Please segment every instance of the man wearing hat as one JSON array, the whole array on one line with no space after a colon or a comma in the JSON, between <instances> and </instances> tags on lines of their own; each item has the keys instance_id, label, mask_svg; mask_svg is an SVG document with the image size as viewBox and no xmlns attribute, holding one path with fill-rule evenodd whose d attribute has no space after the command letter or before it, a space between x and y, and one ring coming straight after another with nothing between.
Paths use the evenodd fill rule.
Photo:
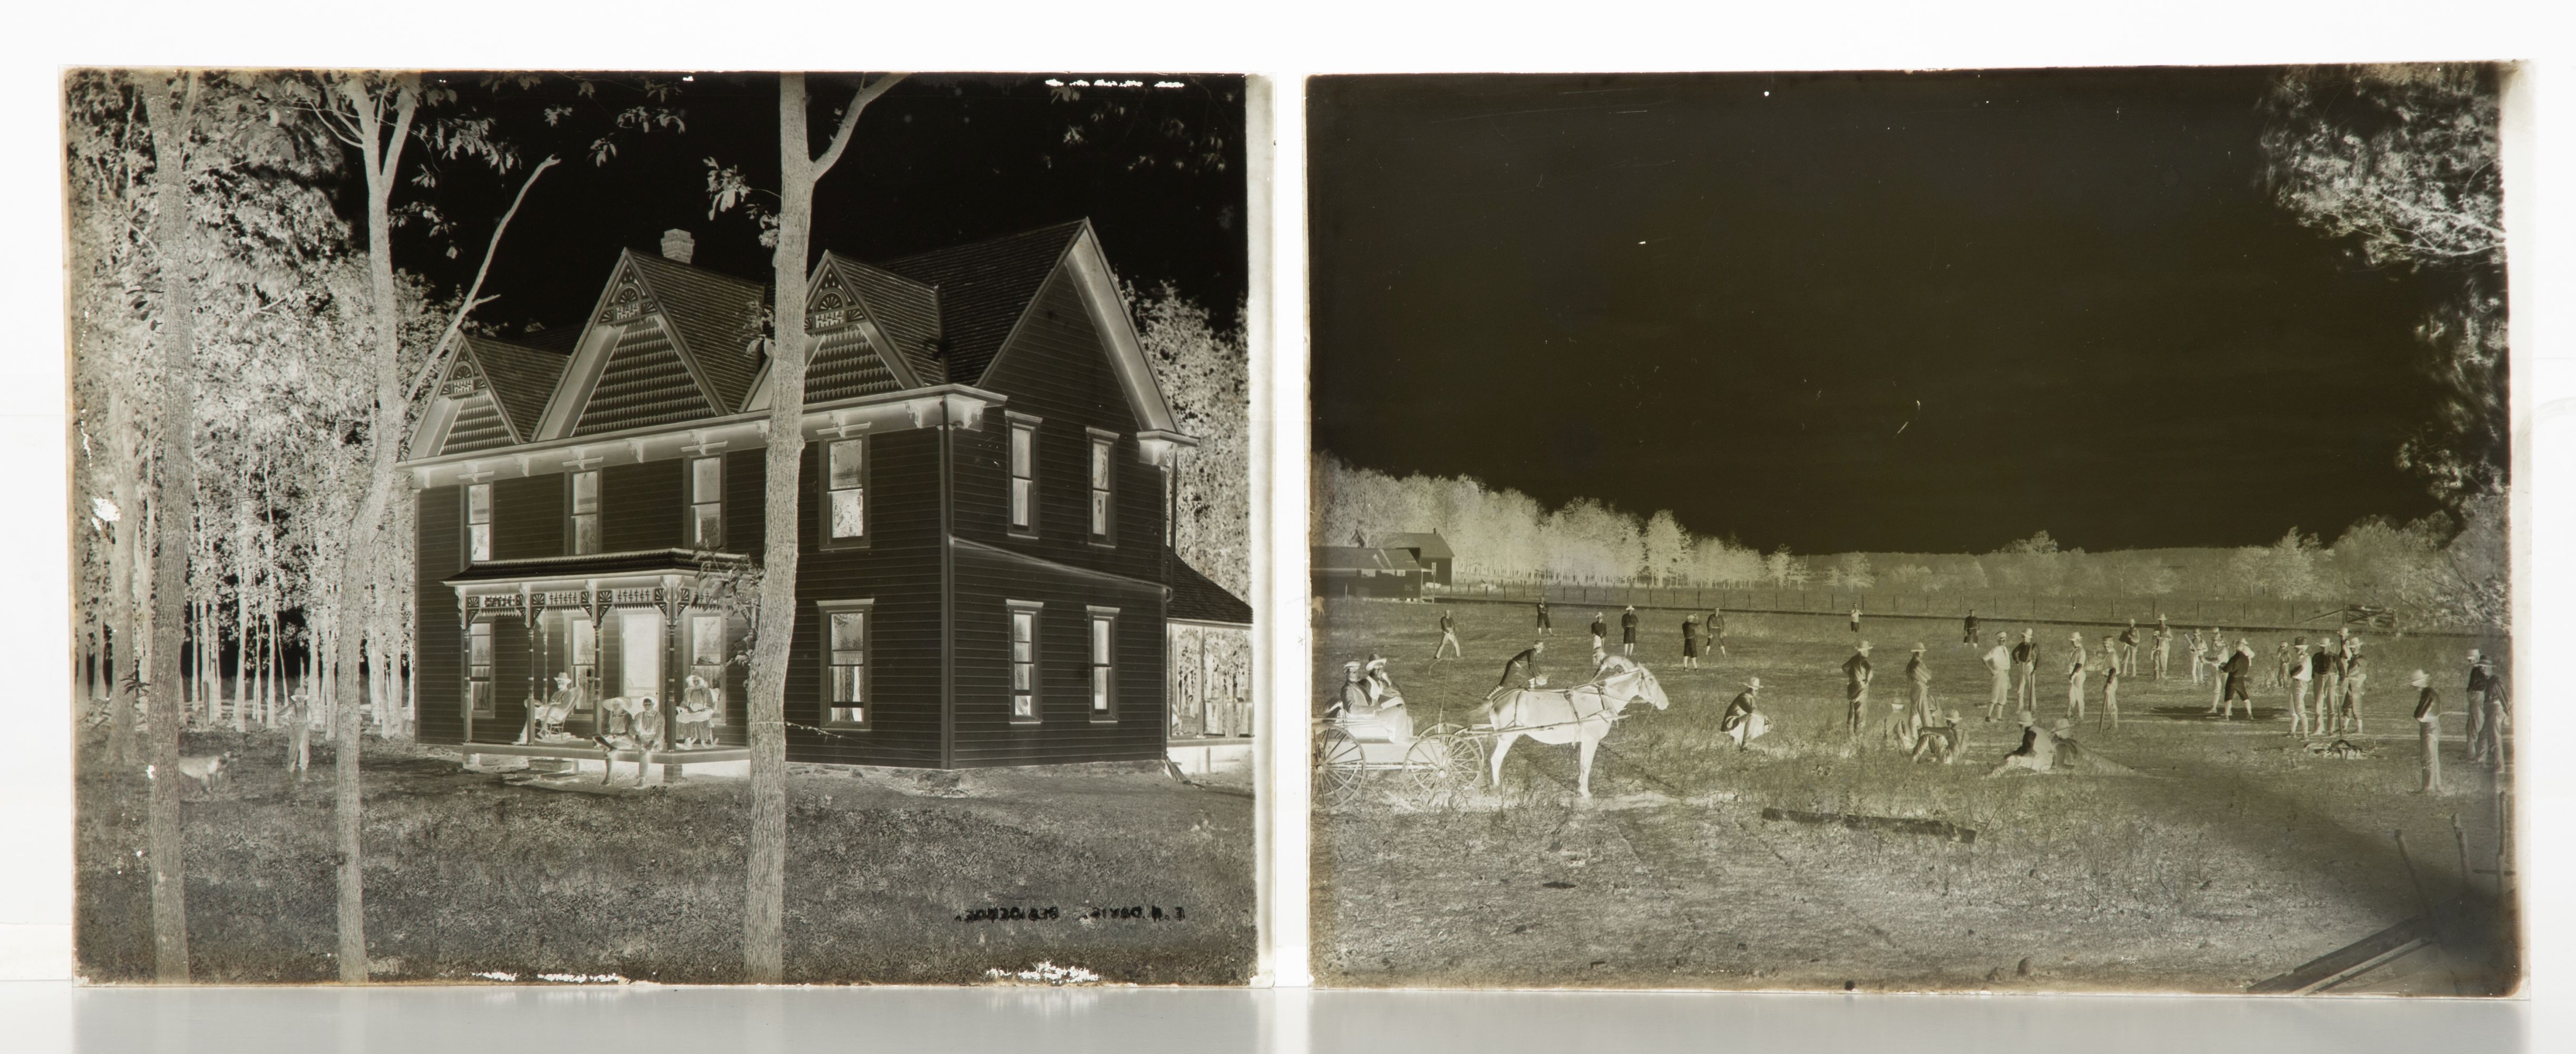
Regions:
<instances>
[{"instance_id":1,"label":"man wearing hat","mask_svg":"<svg viewBox=\"0 0 2576 1054\"><path fill-rule=\"evenodd\" d=\"M1589 627L1592 640L1592 645L1595 650L1601 650L1605 645L1607 630L1603 614L1597 611Z\"/></svg>"},{"instance_id":2,"label":"man wearing hat","mask_svg":"<svg viewBox=\"0 0 2576 1054\"><path fill-rule=\"evenodd\" d=\"M1931 720L1930 699L1931 674L1924 660L1926 644L1919 642L1913 647L1906 669L1910 688L1911 713L1908 740Z\"/></svg>"},{"instance_id":3,"label":"man wearing hat","mask_svg":"<svg viewBox=\"0 0 2576 1054\"><path fill-rule=\"evenodd\" d=\"M1990 672L1992 680L1991 695L1985 718L1989 721L2001 720L2010 693L2012 661L2011 654L2007 647L2007 634L2000 631L1995 635L1995 644L1982 658Z\"/></svg>"},{"instance_id":4,"label":"man wearing hat","mask_svg":"<svg viewBox=\"0 0 2576 1054\"><path fill-rule=\"evenodd\" d=\"M2035 705L2036 696L2034 675L2039 654L2039 646L2034 639L2032 629L2025 628L2022 632L2022 639L2014 648L2011 655L2018 687L2014 691L2015 706L2022 708L2029 708Z\"/></svg>"},{"instance_id":5,"label":"man wearing hat","mask_svg":"<svg viewBox=\"0 0 2576 1054\"><path fill-rule=\"evenodd\" d=\"M1454 615L1444 604L1438 623L1441 639L1435 650L1435 662L1454 653L1458 657L1463 658L1463 651L1455 634L1454 627Z\"/></svg>"},{"instance_id":6,"label":"man wearing hat","mask_svg":"<svg viewBox=\"0 0 2576 1054\"><path fill-rule=\"evenodd\" d=\"M2487 698L2493 674L2479 649L2470 649L2467 654L2468 667L2465 694L2467 717L2468 759L2473 762L2486 760L2489 754L2488 745Z\"/></svg>"},{"instance_id":7,"label":"man wearing hat","mask_svg":"<svg viewBox=\"0 0 2576 1054\"><path fill-rule=\"evenodd\" d=\"M1868 656L1872 646L1867 640L1857 642L1855 652L1841 667L1847 678L1848 717L1847 724L1849 735L1857 740L1861 729L1862 715L1873 670Z\"/></svg>"},{"instance_id":8,"label":"man wearing hat","mask_svg":"<svg viewBox=\"0 0 2576 1054\"><path fill-rule=\"evenodd\" d=\"M2434 793L2440 789L2440 773L2438 749L2441 700L2438 690L2431 685L2429 675L2419 668L2411 676L2410 683L2419 689L2419 700L2415 712L2422 752L2423 782L2420 793Z\"/></svg>"},{"instance_id":9,"label":"man wearing hat","mask_svg":"<svg viewBox=\"0 0 2576 1054\"><path fill-rule=\"evenodd\" d=\"M1638 620L1634 605L1627 605L1621 618L1622 638L1622 654L1633 654L1637 638Z\"/></svg>"},{"instance_id":10,"label":"man wearing hat","mask_svg":"<svg viewBox=\"0 0 2576 1054\"><path fill-rule=\"evenodd\" d=\"M1686 615L1681 627L1682 639L1682 666L1686 669L1697 669L1700 646L1700 630L1696 615Z\"/></svg>"},{"instance_id":11,"label":"man wearing hat","mask_svg":"<svg viewBox=\"0 0 2576 1054\"><path fill-rule=\"evenodd\" d=\"M2116 647L2114 638L2106 635L2103 639L2103 657L2098 663L2103 673L2103 696L2105 707L2105 724L2113 729L2119 726L2119 714L2117 700L2117 690L2122 676L2128 672L2128 660L2123 659L2123 649ZM2125 650L2133 656L2135 649L2131 647Z\"/></svg>"},{"instance_id":12,"label":"man wearing hat","mask_svg":"<svg viewBox=\"0 0 2576 1054\"><path fill-rule=\"evenodd\" d=\"M2085 691L2089 657L2083 645L2083 638L2080 631L2070 631L2070 644L2074 652L2067 668L2068 700L2068 717L2079 722L2086 715L2086 704Z\"/></svg>"},{"instance_id":13,"label":"man wearing hat","mask_svg":"<svg viewBox=\"0 0 2576 1054\"><path fill-rule=\"evenodd\" d=\"M2307 650L2307 640L2305 636L2295 638L2288 668L2289 686L2293 696L2292 721L2289 734L2298 735L2322 730L2322 720L2310 725L2307 712L2307 698L2313 676L2312 662Z\"/></svg>"},{"instance_id":14,"label":"man wearing hat","mask_svg":"<svg viewBox=\"0 0 2576 1054\"><path fill-rule=\"evenodd\" d=\"M2344 643L2346 655L2343 682L2343 694L2340 715L2346 733L2359 734L2363 732L2362 703L2368 675L2366 657L2361 653L2362 639L2357 637L2347 637Z\"/></svg>"},{"instance_id":15,"label":"man wearing hat","mask_svg":"<svg viewBox=\"0 0 2576 1054\"><path fill-rule=\"evenodd\" d=\"M2328 735L2334 722L2333 707L2340 695L2343 660L2339 638L2322 637L2310 658L2312 688L2316 702L2315 732L2320 735Z\"/></svg>"},{"instance_id":16,"label":"man wearing hat","mask_svg":"<svg viewBox=\"0 0 2576 1054\"><path fill-rule=\"evenodd\" d=\"M1754 675L1743 682L1743 690L1729 705L1722 716L1721 731L1735 741L1740 751L1748 748L1749 742L1767 731L1767 721L1758 711L1756 698L1761 687L1760 677Z\"/></svg>"},{"instance_id":17,"label":"man wearing hat","mask_svg":"<svg viewBox=\"0 0 2576 1054\"><path fill-rule=\"evenodd\" d=\"M2157 617L2158 624L2153 633L2153 640L2155 647L2155 679L2159 682L2167 679L2171 644L2171 632L2164 616L2160 612Z\"/></svg>"},{"instance_id":18,"label":"man wearing hat","mask_svg":"<svg viewBox=\"0 0 2576 1054\"><path fill-rule=\"evenodd\" d=\"M2127 627L2118 635L2119 653L2115 666L2123 672L2134 670L2138 660L2139 637L2135 619L2128 619Z\"/></svg>"},{"instance_id":19,"label":"man wearing hat","mask_svg":"<svg viewBox=\"0 0 2576 1054\"><path fill-rule=\"evenodd\" d=\"M1850 610L1848 622L1849 631L1855 635L1859 634L1862 611L1856 606Z\"/></svg>"},{"instance_id":20,"label":"man wearing hat","mask_svg":"<svg viewBox=\"0 0 2576 1054\"><path fill-rule=\"evenodd\" d=\"M2252 675L2253 652L2249 642L2240 639L2224 661L2216 664L2212 679L2219 687L2209 713L2222 715L2222 720L2232 719L2234 706L2240 700L2247 703L2249 721L2252 717L2249 687Z\"/></svg>"},{"instance_id":21,"label":"man wearing hat","mask_svg":"<svg viewBox=\"0 0 2576 1054\"><path fill-rule=\"evenodd\" d=\"M1507 660L1495 690L1498 692L1505 689L1535 687L1541 676L1538 664L1540 656L1544 649L1544 641L1536 641L1532 646L1517 653Z\"/></svg>"},{"instance_id":22,"label":"man wearing hat","mask_svg":"<svg viewBox=\"0 0 2576 1054\"><path fill-rule=\"evenodd\" d=\"M1535 606L1535 636L1543 638L1552 634L1552 627L1548 602L1543 593L1537 599Z\"/></svg>"},{"instance_id":23,"label":"man wearing hat","mask_svg":"<svg viewBox=\"0 0 2576 1054\"><path fill-rule=\"evenodd\" d=\"M1987 774L1989 778L2000 776L2015 769L2021 769L2041 774L2051 773L2055 767L2059 736L2054 728L2044 728L2034 721L2024 721L2024 736L2021 744L1996 767Z\"/></svg>"},{"instance_id":24,"label":"man wearing hat","mask_svg":"<svg viewBox=\"0 0 2576 1054\"><path fill-rule=\"evenodd\" d=\"M1975 609L1971 608L1965 617L1963 625L1963 638L1962 643L1972 647L1980 642L1979 627L1979 619Z\"/></svg>"},{"instance_id":25,"label":"man wearing hat","mask_svg":"<svg viewBox=\"0 0 2576 1054\"><path fill-rule=\"evenodd\" d=\"M1721 608L1713 607L1705 626L1708 643L1721 656L1726 655L1726 624Z\"/></svg>"}]
</instances>

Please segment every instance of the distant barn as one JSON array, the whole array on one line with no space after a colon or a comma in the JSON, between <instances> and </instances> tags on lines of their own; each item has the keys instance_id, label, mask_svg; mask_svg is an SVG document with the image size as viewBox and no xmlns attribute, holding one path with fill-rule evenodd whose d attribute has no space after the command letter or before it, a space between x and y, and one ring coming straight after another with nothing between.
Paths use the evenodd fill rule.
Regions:
<instances>
[{"instance_id":1,"label":"distant barn","mask_svg":"<svg viewBox=\"0 0 2576 1054\"><path fill-rule=\"evenodd\" d=\"M1454 554L1445 539L1436 530L1429 533L1403 533L1390 536L1383 541L1384 548L1409 550L1422 569L1427 583L1448 586L1452 583L1452 567Z\"/></svg>"},{"instance_id":2,"label":"distant barn","mask_svg":"<svg viewBox=\"0 0 2576 1054\"><path fill-rule=\"evenodd\" d=\"M1316 546L1311 549L1312 590L1317 597L1381 597L1421 599L1425 569L1415 560L1412 549L1346 546Z\"/></svg>"}]
</instances>

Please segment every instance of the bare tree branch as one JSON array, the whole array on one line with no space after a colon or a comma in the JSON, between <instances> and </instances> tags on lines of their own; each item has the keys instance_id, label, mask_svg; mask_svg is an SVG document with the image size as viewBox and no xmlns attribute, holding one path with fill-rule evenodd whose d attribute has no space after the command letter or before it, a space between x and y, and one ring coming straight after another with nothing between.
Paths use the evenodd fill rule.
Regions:
<instances>
[{"instance_id":1,"label":"bare tree branch","mask_svg":"<svg viewBox=\"0 0 2576 1054\"><path fill-rule=\"evenodd\" d=\"M865 108L897 83L907 77L909 73L897 72L880 77L873 83L863 84L845 112L843 118L828 147L814 162L813 175L818 180L833 167L851 139L856 124Z\"/></svg>"},{"instance_id":2,"label":"bare tree branch","mask_svg":"<svg viewBox=\"0 0 2576 1054\"><path fill-rule=\"evenodd\" d=\"M407 407L416 402L423 388L437 372L471 312L477 307L496 298L477 298L505 233L529 192L545 171L559 163L559 157L550 155L532 168L490 236L485 253L474 277L444 331L421 368L404 390L403 405Z\"/></svg>"}]
</instances>

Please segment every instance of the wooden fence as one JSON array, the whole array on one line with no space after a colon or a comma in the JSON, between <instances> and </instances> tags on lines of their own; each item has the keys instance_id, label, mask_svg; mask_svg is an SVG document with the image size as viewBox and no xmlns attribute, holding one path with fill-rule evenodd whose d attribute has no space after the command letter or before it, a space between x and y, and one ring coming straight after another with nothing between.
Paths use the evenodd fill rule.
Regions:
<instances>
[{"instance_id":1,"label":"wooden fence","mask_svg":"<svg viewBox=\"0 0 2576 1054\"><path fill-rule=\"evenodd\" d=\"M2177 630L2209 626L2248 630L2313 631L2366 622L2408 633L2479 636L2493 631L2431 623L2386 611L2374 617L2357 616L2349 606L2327 601L2293 601L2274 598L2198 598L2174 596L2083 597L1997 589L1941 591L1755 586L1656 586L1605 584L1461 582L1449 587L1427 587L1426 599L1531 604L1544 590L1560 626L1581 624L1595 608L1615 615L1623 606L1704 612L1716 606L1730 612L1839 617L1858 607L1867 619L1895 617L1937 619L1957 623L1973 609L1987 625L2034 623L2115 626L2134 619L2143 627L2152 627L2160 614Z\"/></svg>"}]
</instances>

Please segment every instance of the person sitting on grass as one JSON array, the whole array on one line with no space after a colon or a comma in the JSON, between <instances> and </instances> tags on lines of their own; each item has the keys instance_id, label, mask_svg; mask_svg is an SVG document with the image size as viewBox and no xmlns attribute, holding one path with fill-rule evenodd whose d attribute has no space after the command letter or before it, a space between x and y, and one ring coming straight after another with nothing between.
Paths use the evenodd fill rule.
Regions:
<instances>
[{"instance_id":1,"label":"person sitting on grass","mask_svg":"<svg viewBox=\"0 0 2576 1054\"><path fill-rule=\"evenodd\" d=\"M1722 717L1720 730L1735 742L1740 751L1747 749L1751 740L1758 738L1767 731L1767 719L1759 712L1757 696L1761 688L1760 677L1754 676L1743 682L1743 691L1729 704Z\"/></svg>"},{"instance_id":2,"label":"person sitting on grass","mask_svg":"<svg viewBox=\"0 0 2576 1054\"><path fill-rule=\"evenodd\" d=\"M1918 730L1910 751L1912 761L1935 760L1943 764L1954 764L1964 750L1966 729L1958 710L1951 710L1946 715L1946 721L1927 720Z\"/></svg>"},{"instance_id":3,"label":"person sitting on grass","mask_svg":"<svg viewBox=\"0 0 2576 1054\"><path fill-rule=\"evenodd\" d=\"M2020 745L2003 759L2001 763L1987 774L1988 779L2017 770L2046 774L2053 772L2056 766L2058 736L2054 730L2043 728L2024 711L2024 734Z\"/></svg>"}]
</instances>

